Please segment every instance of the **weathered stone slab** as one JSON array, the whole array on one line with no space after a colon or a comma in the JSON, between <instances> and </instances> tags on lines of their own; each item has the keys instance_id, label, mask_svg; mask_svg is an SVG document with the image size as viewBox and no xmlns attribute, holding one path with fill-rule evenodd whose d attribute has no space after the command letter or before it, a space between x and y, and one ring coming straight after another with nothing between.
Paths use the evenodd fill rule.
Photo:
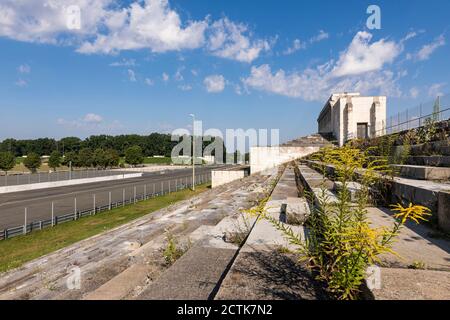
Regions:
<instances>
[{"instance_id":1,"label":"weathered stone slab","mask_svg":"<svg viewBox=\"0 0 450 320\"><path fill-rule=\"evenodd\" d=\"M405 227L401 228L399 236L394 241L392 248L398 255L388 254L383 254L381 258L383 266L396 267L401 267L406 268L418 263L423 264L429 269L450 271L450 241L444 239L434 238L430 236L434 230L424 224L417 224L413 222L408 222ZM393 227L394 219L388 209L376 208L368 208L368 217L374 227Z\"/></svg>"},{"instance_id":2,"label":"weathered stone slab","mask_svg":"<svg viewBox=\"0 0 450 320\"><path fill-rule=\"evenodd\" d=\"M301 299L308 300L323 300L329 298L325 291L306 268L298 263L297 259L294 255L282 253L273 249L272 251L264 251L240 252L232 267L223 282L217 294L215 300L297 300Z\"/></svg>"},{"instance_id":3,"label":"weathered stone slab","mask_svg":"<svg viewBox=\"0 0 450 320\"><path fill-rule=\"evenodd\" d=\"M399 174L403 177L422 180L446 180L450 179L450 168L448 167L419 166L417 165L393 165L393 167L399 169Z\"/></svg>"},{"instance_id":4,"label":"weathered stone slab","mask_svg":"<svg viewBox=\"0 0 450 320\"><path fill-rule=\"evenodd\" d=\"M381 268L381 289L372 289L372 294L376 300L450 300L450 273L446 271L424 270L405 269L393 268Z\"/></svg>"},{"instance_id":5,"label":"weathered stone slab","mask_svg":"<svg viewBox=\"0 0 450 320\"><path fill-rule=\"evenodd\" d=\"M450 156L442 156L437 155L433 156L412 156L408 158L407 163L413 165L436 166L443 167L450 167Z\"/></svg>"},{"instance_id":6,"label":"weathered stone slab","mask_svg":"<svg viewBox=\"0 0 450 320\"><path fill-rule=\"evenodd\" d=\"M223 249L210 247L196 246L191 249L177 261L153 283L142 292L137 299L140 300L207 300L213 294L217 284L228 266L237 252L237 248L233 249Z\"/></svg>"}]
</instances>

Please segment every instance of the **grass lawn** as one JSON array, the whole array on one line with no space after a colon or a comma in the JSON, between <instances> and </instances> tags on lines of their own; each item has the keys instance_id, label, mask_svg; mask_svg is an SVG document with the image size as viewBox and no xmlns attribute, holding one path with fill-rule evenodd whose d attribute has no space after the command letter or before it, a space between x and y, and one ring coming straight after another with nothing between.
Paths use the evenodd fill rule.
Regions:
<instances>
[{"instance_id":1,"label":"grass lawn","mask_svg":"<svg viewBox=\"0 0 450 320\"><path fill-rule=\"evenodd\" d=\"M105 211L94 216L83 217L76 221L63 223L52 228L50 227L40 231L36 231L24 236L19 236L6 240L0 241L0 273L20 266L26 262L62 248L79 241L111 229L182 200L186 199L205 191L209 188L209 184L197 185L195 192L187 189L162 196L139 202L134 205L128 205L122 208L117 208L110 211Z\"/></svg>"},{"instance_id":2,"label":"grass lawn","mask_svg":"<svg viewBox=\"0 0 450 320\"><path fill-rule=\"evenodd\" d=\"M145 157L143 163L146 164L171 164L172 162L172 161L171 157L156 158L152 157Z\"/></svg>"}]
</instances>

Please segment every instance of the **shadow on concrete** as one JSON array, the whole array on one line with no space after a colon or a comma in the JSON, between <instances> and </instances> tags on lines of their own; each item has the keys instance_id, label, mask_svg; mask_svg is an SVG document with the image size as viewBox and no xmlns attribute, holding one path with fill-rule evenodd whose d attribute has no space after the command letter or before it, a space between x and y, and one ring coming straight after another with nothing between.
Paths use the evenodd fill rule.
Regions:
<instances>
[{"instance_id":1,"label":"shadow on concrete","mask_svg":"<svg viewBox=\"0 0 450 320\"><path fill-rule=\"evenodd\" d=\"M417 224L409 220L405 225L405 227L411 230L420 236L419 238L415 236L410 239L404 239L407 241L412 241L419 240L421 237L428 241L430 245L435 245L450 254L450 241L444 238L440 237L434 237L430 235L435 234L438 232L424 222L420 224ZM392 217L394 213L387 208L378 208L383 212ZM388 217L385 218L388 219Z\"/></svg>"},{"instance_id":2,"label":"shadow on concrete","mask_svg":"<svg viewBox=\"0 0 450 320\"><path fill-rule=\"evenodd\" d=\"M297 262L296 256L292 254L281 253L277 250L269 251L241 252L238 260L233 267L229 279L224 284L222 288L225 295L219 298L238 299L272 299L295 300L327 300L331 299L322 283L316 280L309 270Z\"/></svg>"}]
</instances>

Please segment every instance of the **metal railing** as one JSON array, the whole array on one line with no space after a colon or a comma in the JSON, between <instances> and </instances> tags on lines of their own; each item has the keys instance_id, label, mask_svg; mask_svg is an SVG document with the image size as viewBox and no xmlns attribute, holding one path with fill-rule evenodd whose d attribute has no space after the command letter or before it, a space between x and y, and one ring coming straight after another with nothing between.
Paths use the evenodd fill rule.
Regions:
<instances>
[{"instance_id":1,"label":"metal railing","mask_svg":"<svg viewBox=\"0 0 450 320\"><path fill-rule=\"evenodd\" d=\"M56 216L54 202L51 202L50 211L48 214L49 218L35 221L27 221L29 210L26 206L23 211L24 217L24 224L14 227L6 228L0 232L0 240L4 240L16 236L29 234L30 232L43 229L49 227L53 227L61 223L73 221L86 216L91 216L101 212L107 211L127 205L134 204L141 201L179 191L192 187L192 177L187 176L178 179L162 181L163 182L157 183L131 186L132 194L126 198L125 192L125 188L119 188L123 191L121 200L113 201L111 196L113 191L117 189L108 192L108 200L105 205L97 203L96 198L96 194L91 194L92 200L92 207L78 210L77 205L77 197L73 197L74 203L74 211ZM206 183L211 181L211 173L201 174L195 176L195 185ZM138 187L143 187L141 193L137 193ZM156 184L159 184L160 190L157 191ZM146 187L153 185L153 188Z\"/></svg>"},{"instance_id":2,"label":"metal railing","mask_svg":"<svg viewBox=\"0 0 450 320\"><path fill-rule=\"evenodd\" d=\"M427 124L427 119L437 122L450 119L450 96L448 93L447 95L439 96L434 100L423 103L415 107L407 109L392 116L381 122L377 122L375 128L382 128L374 131L373 128L368 128L368 133L370 137L377 137L391 134L420 127ZM357 136L354 132L350 132L345 137L346 141L356 138Z\"/></svg>"}]
</instances>

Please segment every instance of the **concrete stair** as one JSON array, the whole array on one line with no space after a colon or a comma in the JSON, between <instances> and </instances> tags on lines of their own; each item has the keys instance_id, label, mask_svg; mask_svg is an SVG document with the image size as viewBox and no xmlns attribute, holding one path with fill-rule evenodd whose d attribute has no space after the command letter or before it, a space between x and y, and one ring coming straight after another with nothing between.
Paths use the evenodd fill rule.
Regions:
<instances>
[{"instance_id":1,"label":"concrete stair","mask_svg":"<svg viewBox=\"0 0 450 320\"><path fill-rule=\"evenodd\" d=\"M300 264L294 254L296 247L289 243L284 234L276 229L268 220L260 219L255 225L251 231L247 240L239 252L234 262L222 283L215 299L220 300L240 300L303 299L310 300L327 299L328 297L324 290L305 267ZM283 205L286 205L286 212L306 218L309 214L309 208L306 199L298 196L297 178L293 168L288 166L275 187L270 198L265 207L266 213L276 220L283 221ZM304 240L305 232L303 225L289 225L289 220L286 224Z\"/></svg>"},{"instance_id":2,"label":"concrete stair","mask_svg":"<svg viewBox=\"0 0 450 320\"><path fill-rule=\"evenodd\" d=\"M407 205L410 203L419 204L428 207L432 212L440 228L446 232L450 232L450 210L448 209L450 204L450 184L449 182L423 180L399 177L395 177L389 181L390 187L389 195L392 203L402 202ZM312 168L324 167L328 175L334 175L335 170L334 166L310 160L304 160L302 161ZM320 177L316 176L316 181L312 185L314 186L320 183ZM364 170L360 170L356 175L362 175ZM304 171L307 175L311 173L311 171Z\"/></svg>"},{"instance_id":3,"label":"concrete stair","mask_svg":"<svg viewBox=\"0 0 450 320\"><path fill-rule=\"evenodd\" d=\"M450 299L450 275L450 241L444 237L435 237L436 231L424 224L418 225L408 222L406 226L400 230L399 236L393 245L393 249L398 255L385 254L381 256L381 286L370 291L375 299ZM369 207L368 216L374 227L391 227L394 220L391 212L385 208ZM320 173L313 174L308 166L300 165L299 168L307 188L314 191L321 175ZM419 266L425 270L414 270ZM317 192L313 192L316 197L321 195Z\"/></svg>"},{"instance_id":4,"label":"concrete stair","mask_svg":"<svg viewBox=\"0 0 450 320\"><path fill-rule=\"evenodd\" d=\"M428 156L422 155L420 156L412 156L408 157L407 162L407 164L414 165L428 166L443 167L450 167L450 156L440 155L436 155Z\"/></svg>"},{"instance_id":5,"label":"concrete stair","mask_svg":"<svg viewBox=\"0 0 450 320\"><path fill-rule=\"evenodd\" d=\"M397 169L399 175L402 177L420 180L427 180L448 181L450 178L450 167L423 166L415 165L392 165L393 169Z\"/></svg>"},{"instance_id":6,"label":"concrete stair","mask_svg":"<svg viewBox=\"0 0 450 320\"><path fill-rule=\"evenodd\" d=\"M319 134L312 134L314 135L310 135L294 139L283 144L280 146L303 147L308 147L313 146L322 147L331 146L332 142L321 135Z\"/></svg>"}]
</instances>

